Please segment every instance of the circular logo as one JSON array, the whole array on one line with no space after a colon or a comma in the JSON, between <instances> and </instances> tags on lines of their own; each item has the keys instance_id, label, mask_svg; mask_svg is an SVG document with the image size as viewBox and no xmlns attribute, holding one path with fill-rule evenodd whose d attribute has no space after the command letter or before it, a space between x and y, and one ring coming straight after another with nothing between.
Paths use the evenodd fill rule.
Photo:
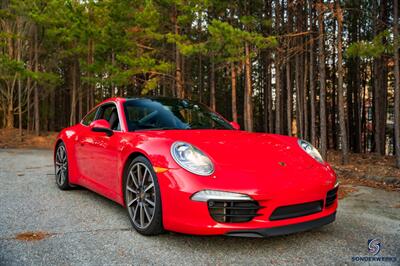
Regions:
<instances>
[{"instance_id":1,"label":"circular logo","mask_svg":"<svg viewBox=\"0 0 400 266\"><path fill-rule=\"evenodd\" d=\"M381 246L381 244L380 239L376 238L374 239L372 239L368 240L368 249L369 253L370 253L375 256L376 255L380 252Z\"/></svg>"}]
</instances>

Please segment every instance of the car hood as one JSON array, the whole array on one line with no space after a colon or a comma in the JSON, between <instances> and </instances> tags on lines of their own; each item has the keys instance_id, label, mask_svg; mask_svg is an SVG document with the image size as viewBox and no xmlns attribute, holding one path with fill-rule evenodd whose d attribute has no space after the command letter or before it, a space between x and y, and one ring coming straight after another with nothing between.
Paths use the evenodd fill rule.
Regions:
<instances>
[{"instance_id":1,"label":"car hood","mask_svg":"<svg viewBox=\"0 0 400 266\"><path fill-rule=\"evenodd\" d=\"M275 167L294 168L302 169L311 167L317 163L299 148L296 138L278 135L261 133L254 133L245 131L233 130L167 130L165 131L151 132L152 135L168 139L172 142L177 141L182 141L187 142L195 146L201 150L211 158L217 168L227 168L225 167L245 169L248 171L257 171L261 168L270 169Z\"/></svg>"},{"instance_id":2,"label":"car hood","mask_svg":"<svg viewBox=\"0 0 400 266\"><path fill-rule=\"evenodd\" d=\"M176 141L182 141L190 143L200 149L210 157L214 164L215 170L209 179L203 177L199 180L204 183L205 187L216 189L232 191L239 191L252 195L256 194L274 196L294 188L306 191L313 187L319 192L322 186L332 186L336 179L335 175L328 164L321 164L305 153L299 146L296 138L279 135L232 130L167 130L146 132L142 142L157 148L157 155L163 152L164 156L154 156L157 158L167 156L171 158L169 168L181 169L171 157L170 150L171 144ZM326 177L321 179L322 175Z\"/></svg>"}]
</instances>

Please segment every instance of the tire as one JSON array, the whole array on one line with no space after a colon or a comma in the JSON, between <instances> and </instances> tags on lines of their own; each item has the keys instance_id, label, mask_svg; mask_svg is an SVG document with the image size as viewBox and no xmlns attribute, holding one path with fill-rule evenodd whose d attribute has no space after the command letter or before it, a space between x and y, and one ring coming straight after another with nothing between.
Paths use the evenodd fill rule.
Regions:
<instances>
[{"instance_id":1,"label":"tire","mask_svg":"<svg viewBox=\"0 0 400 266\"><path fill-rule=\"evenodd\" d=\"M68 160L68 156L67 153L66 148L63 142L57 145L54 161L55 171L55 180L57 185L59 189L64 190L68 190L72 188L72 187L69 182Z\"/></svg>"},{"instance_id":2,"label":"tire","mask_svg":"<svg viewBox=\"0 0 400 266\"><path fill-rule=\"evenodd\" d=\"M124 184L123 182L125 204L130 222L135 230L141 234L149 236L161 234L163 231L162 216L161 193L157 177L149 160L142 156L138 156L134 160L130 162L124 173Z\"/></svg>"}]
</instances>

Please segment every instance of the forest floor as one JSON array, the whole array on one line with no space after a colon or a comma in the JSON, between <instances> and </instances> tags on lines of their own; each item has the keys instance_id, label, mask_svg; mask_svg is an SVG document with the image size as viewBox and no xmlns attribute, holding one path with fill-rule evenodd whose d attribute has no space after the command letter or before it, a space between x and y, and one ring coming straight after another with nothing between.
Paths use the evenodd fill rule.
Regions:
<instances>
[{"instance_id":1,"label":"forest floor","mask_svg":"<svg viewBox=\"0 0 400 266\"><path fill-rule=\"evenodd\" d=\"M27 134L27 130L23 130L22 142L19 136L19 129L0 129L0 148L29 148L29 149L33 148L42 149L52 149L56 138L58 133L56 132L48 132L44 133L39 136L35 136L32 131L31 134Z\"/></svg>"},{"instance_id":2,"label":"forest floor","mask_svg":"<svg viewBox=\"0 0 400 266\"><path fill-rule=\"evenodd\" d=\"M356 185L362 185L390 190L400 191L400 169L395 168L395 160L393 156L382 156L375 154L350 154L350 163L346 165L341 165L341 159L340 152L334 151L329 151L328 156L328 161L338 174L341 184ZM22 141L20 141L18 129L0 129L0 148L18 148L29 149L33 148L40 149L52 149L58 132L48 132L44 133L40 136L28 135L26 131L24 131ZM346 194L352 192L342 189L340 196L344 197Z\"/></svg>"}]
</instances>

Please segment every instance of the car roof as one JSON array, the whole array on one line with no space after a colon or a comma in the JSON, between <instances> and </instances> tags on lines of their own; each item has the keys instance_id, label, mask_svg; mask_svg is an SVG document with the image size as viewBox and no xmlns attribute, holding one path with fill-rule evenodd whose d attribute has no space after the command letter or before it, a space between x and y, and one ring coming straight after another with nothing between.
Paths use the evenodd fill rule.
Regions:
<instances>
[{"instance_id":1,"label":"car roof","mask_svg":"<svg viewBox=\"0 0 400 266\"><path fill-rule=\"evenodd\" d=\"M183 100L191 102L197 102L187 99L183 99L175 97L161 96L143 96L139 97L114 97L108 98L102 101L99 105L109 102L121 102L123 103L130 100Z\"/></svg>"},{"instance_id":2,"label":"car roof","mask_svg":"<svg viewBox=\"0 0 400 266\"><path fill-rule=\"evenodd\" d=\"M191 101L188 99L181 99L176 97L160 96L144 96L142 97L136 97L124 98L127 100L140 100L142 99L146 100L144 99L155 100L159 99L162 100L184 100Z\"/></svg>"}]
</instances>

